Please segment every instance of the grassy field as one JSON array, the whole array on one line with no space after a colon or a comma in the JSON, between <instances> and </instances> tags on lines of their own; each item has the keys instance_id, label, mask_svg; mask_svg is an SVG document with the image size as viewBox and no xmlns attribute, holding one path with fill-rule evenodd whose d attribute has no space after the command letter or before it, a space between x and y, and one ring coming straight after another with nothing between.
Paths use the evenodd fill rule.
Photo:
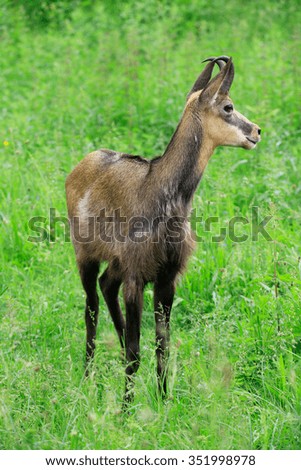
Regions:
<instances>
[{"instance_id":1,"label":"grassy field","mask_svg":"<svg viewBox=\"0 0 301 470\"><path fill-rule=\"evenodd\" d=\"M0 217L1 270L0 285L0 449L301 449L301 238L300 83L300 9L297 1L190 0L122 2L98 1L42 2L17 2L0 0L0 82L1 96L0 121L1 194ZM202 238L179 285L172 317L169 398L165 404L156 398L154 332L151 286L146 290L141 344L142 362L136 381L136 397L129 417L119 414L124 386L118 341L104 303L101 299L96 361L91 378L84 379L84 300L71 243L65 240L63 224L50 225L50 207L57 216L66 217L64 181L71 169L89 151L103 147L151 157L163 152L179 120L189 90L202 68L201 59L221 53L233 56L236 73L231 95L237 108L262 128L262 141L254 152L221 147L212 158L194 199L194 210L204 220L196 228ZM252 241L252 209L257 206L260 217L272 216L266 227L270 241L260 235ZM29 242L31 217L42 216L49 237L41 243ZM247 217L249 224L237 226L237 235L248 234L243 244L233 240L228 224L233 216ZM211 232L205 231L204 219L217 216ZM228 236L221 242L212 240L224 227Z\"/></svg>"}]
</instances>

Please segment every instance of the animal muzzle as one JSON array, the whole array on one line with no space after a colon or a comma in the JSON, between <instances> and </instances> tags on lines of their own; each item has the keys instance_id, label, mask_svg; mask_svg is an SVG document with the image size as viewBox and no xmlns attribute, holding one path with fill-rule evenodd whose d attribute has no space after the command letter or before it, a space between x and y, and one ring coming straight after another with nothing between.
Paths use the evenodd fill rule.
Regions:
<instances>
[{"instance_id":1,"label":"animal muzzle","mask_svg":"<svg viewBox=\"0 0 301 470\"><path fill-rule=\"evenodd\" d=\"M250 134L251 135L246 135L246 139L248 143L246 146L246 148L253 148L255 147L257 143L261 141L261 130L258 126L254 124L252 131Z\"/></svg>"}]
</instances>

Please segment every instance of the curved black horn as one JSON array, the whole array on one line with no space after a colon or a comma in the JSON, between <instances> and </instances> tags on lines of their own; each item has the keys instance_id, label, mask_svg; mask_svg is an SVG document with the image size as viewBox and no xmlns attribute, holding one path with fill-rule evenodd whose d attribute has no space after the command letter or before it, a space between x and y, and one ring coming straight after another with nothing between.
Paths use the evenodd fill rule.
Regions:
<instances>
[{"instance_id":1,"label":"curved black horn","mask_svg":"<svg viewBox=\"0 0 301 470\"><path fill-rule=\"evenodd\" d=\"M229 57L227 56L220 56L218 57L210 57L202 61L202 63L210 61L212 62L216 62L219 67L220 71L225 66L229 59Z\"/></svg>"},{"instance_id":2,"label":"curved black horn","mask_svg":"<svg viewBox=\"0 0 301 470\"><path fill-rule=\"evenodd\" d=\"M232 62L232 58L227 56L221 56L217 57L210 57L203 62L209 61L209 63L213 65L217 63L221 71L213 78L211 80L203 91L202 95L202 99L206 99L207 94L210 97L219 92L223 94L227 94L231 86L234 76L234 67Z\"/></svg>"}]
</instances>

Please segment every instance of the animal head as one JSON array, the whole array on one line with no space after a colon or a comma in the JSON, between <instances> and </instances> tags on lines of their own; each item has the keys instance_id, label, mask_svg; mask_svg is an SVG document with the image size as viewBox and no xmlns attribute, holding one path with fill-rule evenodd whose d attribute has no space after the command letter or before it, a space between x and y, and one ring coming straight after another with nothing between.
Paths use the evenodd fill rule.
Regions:
<instances>
[{"instance_id":1,"label":"animal head","mask_svg":"<svg viewBox=\"0 0 301 470\"><path fill-rule=\"evenodd\" d=\"M209 62L196 81L188 95L186 109L188 109L201 121L204 137L210 140L213 146L228 146L241 147L245 149L253 149L260 140L261 129L254 123L250 121L235 109L232 101L229 95L229 91L234 78L234 66L231 58L225 56L221 56L216 58L210 57L202 62ZM216 62L221 71L211 79L213 69Z\"/></svg>"}]
</instances>

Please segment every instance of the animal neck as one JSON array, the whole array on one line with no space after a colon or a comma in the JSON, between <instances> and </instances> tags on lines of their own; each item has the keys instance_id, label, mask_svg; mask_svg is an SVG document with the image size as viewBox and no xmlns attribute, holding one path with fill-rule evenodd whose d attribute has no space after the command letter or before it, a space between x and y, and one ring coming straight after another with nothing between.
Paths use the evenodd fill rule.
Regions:
<instances>
[{"instance_id":1,"label":"animal neck","mask_svg":"<svg viewBox=\"0 0 301 470\"><path fill-rule=\"evenodd\" d=\"M190 115L186 116L184 114L166 150L161 158L154 162L154 174L159 192L164 192L164 197L168 202L181 203L184 207L188 207L204 171L211 155L214 150L214 146L203 134L203 129L201 121L197 117Z\"/></svg>"}]
</instances>

